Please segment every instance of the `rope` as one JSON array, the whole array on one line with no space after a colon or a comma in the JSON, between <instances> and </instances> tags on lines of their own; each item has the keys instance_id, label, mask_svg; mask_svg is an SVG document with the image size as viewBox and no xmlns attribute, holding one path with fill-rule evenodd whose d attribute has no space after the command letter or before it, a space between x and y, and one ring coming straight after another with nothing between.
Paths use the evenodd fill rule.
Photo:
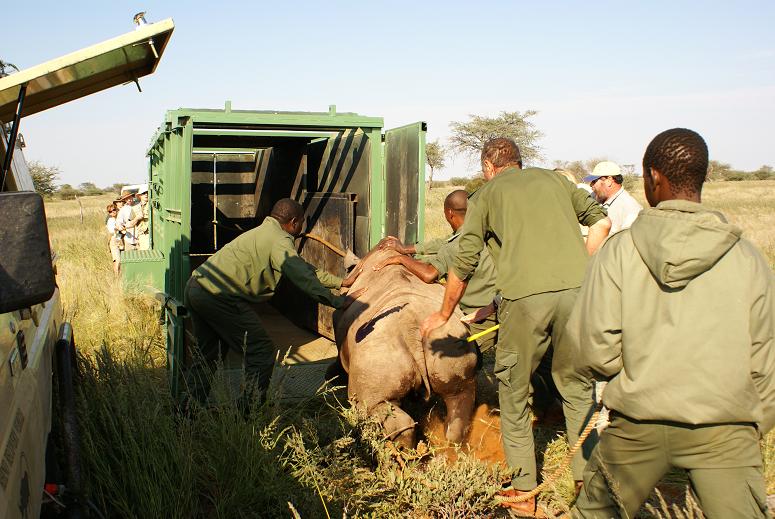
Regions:
<instances>
[{"instance_id":1,"label":"rope","mask_svg":"<svg viewBox=\"0 0 775 519\"><path fill-rule=\"evenodd\" d=\"M313 234L306 233L306 234L301 235L307 238L317 241L325 246L341 257L345 257L346 253L337 247L321 237Z\"/></svg>"},{"instance_id":2,"label":"rope","mask_svg":"<svg viewBox=\"0 0 775 519\"><path fill-rule=\"evenodd\" d=\"M495 496L497 501L515 503L528 501L536 496L551 485L553 485L558 478L568 467L573 457L580 448L591 432L596 426L602 405L598 405L592 416L576 442L569 451L560 465L546 480L529 492L516 497Z\"/></svg>"}]
</instances>

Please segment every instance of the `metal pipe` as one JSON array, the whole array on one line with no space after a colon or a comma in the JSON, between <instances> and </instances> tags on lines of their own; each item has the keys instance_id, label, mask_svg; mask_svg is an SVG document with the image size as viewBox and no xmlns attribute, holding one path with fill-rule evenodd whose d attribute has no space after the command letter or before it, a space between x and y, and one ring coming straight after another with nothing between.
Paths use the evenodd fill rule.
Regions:
<instances>
[{"instance_id":1,"label":"metal pipe","mask_svg":"<svg viewBox=\"0 0 775 519\"><path fill-rule=\"evenodd\" d=\"M213 157L213 224L214 251L218 251L217 232L217 209L218 205L217 192L217 158L218 154L214 152Z\"/></svg>"},{"instance_id":2,"label":"metal pipe","mask_svg":"<svg viewBox=\"0 0 775 519\"><path fill-rule=\"evenodd\" d=\"M10 170L11 163L16 142L24 101L26 97L26 93L27 83L23 83L20 88L17 104L17 108L12 127L10 137L8 141L8 145L2 167L2 183L0 183L0 193L4 190L7 175ZM0 127L0 131L4 131L4 129Z\"/></svg>"}]
</instances>

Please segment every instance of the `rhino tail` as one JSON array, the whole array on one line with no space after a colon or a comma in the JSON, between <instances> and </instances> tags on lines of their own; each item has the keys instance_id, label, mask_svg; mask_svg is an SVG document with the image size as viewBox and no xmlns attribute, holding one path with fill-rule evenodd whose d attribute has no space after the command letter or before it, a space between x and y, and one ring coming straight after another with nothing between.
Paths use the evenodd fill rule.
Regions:
<instances>
[{"instance_id":1,"label":"rhino tail","mask_svg":"<svg viewBox=\"0 0 775 519\"><path fill-rule=\"evenodd\" d=\"M420 351L419 352L419 359L415 355L415 359L418 365L425 391L424 400L429 402L432 392L427 361L427 353L429 350L427 338L422 338Z\"/></svg>"}]
</instances>

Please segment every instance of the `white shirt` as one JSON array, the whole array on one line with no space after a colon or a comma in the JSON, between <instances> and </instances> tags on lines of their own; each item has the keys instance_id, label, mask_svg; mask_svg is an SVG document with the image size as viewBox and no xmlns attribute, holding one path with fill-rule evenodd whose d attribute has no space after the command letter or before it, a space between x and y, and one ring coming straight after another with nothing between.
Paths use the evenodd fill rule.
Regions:
<instances>
[{"instance_id":1,"label":"white shirt","mask_svg":"<svg viewBox=\"0 0 775 519\"><path fill-rule=\"evenodd\" d=\"M109 234L112 236L115 234L116 224L116 218L114 217L109 217L106 223L106 227Z\"/></svg>"},{"instance_id":2,"label":"white shirt","mask_svg":"<svg viewBox=\"0 0 775 519\"><path fill-rule=\"evenodd\" d=\"M132 206L126 203L119 211L116 221L116 226L121 229L132 221ZM124 239L126 243L132 244L136 243L135 231L134 227L126 229Z\"/></svg>"},{"instance_id":3,"label":"white shirt","mask_svg":"<svg viewBox=\"0 0 775 519\"><path fill-rule=\"evenodd\" d=\"M608 216L611 221L611 227L609 235L619 231L630 227L642 209L642 206L622 187L620 190L603 203L603 207L607 210Z\"/></svg>"}]
</instances>

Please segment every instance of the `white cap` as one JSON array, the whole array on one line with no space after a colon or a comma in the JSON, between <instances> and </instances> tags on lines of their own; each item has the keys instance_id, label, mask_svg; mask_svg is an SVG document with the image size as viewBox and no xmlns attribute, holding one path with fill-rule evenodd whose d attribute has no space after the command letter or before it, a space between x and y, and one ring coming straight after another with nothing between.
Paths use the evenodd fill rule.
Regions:
<instances>
[{"instance_id":1,"label":"white cap","mask_svg":"<svg viewBox=\"0 0 775 519\"><path fill-rule=\"evenodd\" d=\"M616 163L609 161L604 161L597 164L594 168L592 174L585 176L582 180L586 183L601 177L622 175L619 167Z\"/></svg>"}]
</instances>

